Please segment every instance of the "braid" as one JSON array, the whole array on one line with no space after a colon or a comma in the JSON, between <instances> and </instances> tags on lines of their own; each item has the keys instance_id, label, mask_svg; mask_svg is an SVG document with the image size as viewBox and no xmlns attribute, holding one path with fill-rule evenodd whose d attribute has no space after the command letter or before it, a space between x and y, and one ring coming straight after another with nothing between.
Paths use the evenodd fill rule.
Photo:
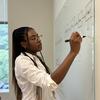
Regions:
<instances>
[{"instance_id":1,"label":"braid","mask_svg":"<svg viewBox=\"0 0 100 100\"><path fill-rule=\"evenodd\" d=\"M37 57L44 66L46 70L47 73L50 74L50 71L48 67L45 63L38 55L33 55ZM38 67L37 63L29 56L24 52L22 52L24 55L29 57L33 62L36 67Z\"/></svg>"},{"instance_id":2,"label":"braid","mask_svg":"<svg viewBox=\"0 0 100 100\"><path fill-rule=\"evenodd\" d=\"M31 59L36 67L38 67L36 62L29 56L24 52L22 52L23 54Z\"/></svg>"},{"instance_id":3,"label":"braid","mask_svg":"<svg viewBox=\"0 0 100 100\"><path fill-rule=\"evenodd\" d=\"M12 80L14 87L16 96L16 100L22 100L22 93L20 88L17 82L15 74L15 61L16 57L18 57L19 56L21 52L25 52L25 49L20 45L21 41L24 41L25 39L24 40L25 36L25 35L28 31L29 27L21 27L19 28L18 28L13 31L12 38Z\"/></svg>"},{"instance_id":4,"label":"braid","mask_svg":"<svg viewBox=\"0 0 100 100\"><path fill-rule=\"evenodd\" d=\"M48 67L44 61L37 55L35 55L40 61L44 66L46 70L47 73L50 74L50 71Z\"/></svg>"},{"instance_id":5,"label":"braid","mask_svg":"<svg viewBox=\"0 0 100 100\"><path fill-rule=\"evenodd\" d=\"M39 100L42 98L42 88L38 86L37 86L36 90L36 94L38 99ZM42 62L42 59L37 55L35 55L40 61L44 66L46 70L47 73L50 74L49 68L47 66L43 60ZM36 67L38 67L37 63L29 56L24 52L22 52L23 54L31 59Z\"/></svg>"}]
</instances>

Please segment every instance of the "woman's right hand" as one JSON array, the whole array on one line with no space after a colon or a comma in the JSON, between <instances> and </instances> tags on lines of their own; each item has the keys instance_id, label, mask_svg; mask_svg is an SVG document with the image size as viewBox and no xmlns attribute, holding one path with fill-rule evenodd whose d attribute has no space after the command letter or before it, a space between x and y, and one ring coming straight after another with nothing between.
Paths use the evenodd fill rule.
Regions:
<instances>
[{"instance_id":1,"label":"woman's right hand","mask_svg":"<svg viewBox=\"0 0 100 100\"><path fill-rule=\"evenodd\" d=\"M70 48L71 48L70 52L75 54L76 55L79 53L81 45L82 39L82 38L78 32L73 32L70 38Z\"/></svg>"}]
</instances>

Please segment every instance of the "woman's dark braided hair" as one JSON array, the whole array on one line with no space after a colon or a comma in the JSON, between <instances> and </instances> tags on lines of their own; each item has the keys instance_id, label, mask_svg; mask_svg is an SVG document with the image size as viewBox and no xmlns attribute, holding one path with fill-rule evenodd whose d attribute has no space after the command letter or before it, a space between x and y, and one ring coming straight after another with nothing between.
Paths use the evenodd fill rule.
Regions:
<instances>
[{"instance_id":1,"label":"woman's dark braided hair","mask_svg":"<svg viewBox=\"0 0 100 100\"><path fill-rule=\"evenodd\" d=\"M38 67L35 61L31 58L24 52L26 52L25 48L22 47L21 44L22 41L25 41L25 36L28 36L28 34L27 34L30 29L34 29L30 27L21 27L19 28L18 28L13 31L12 38L12 80L15 88L15 92L17 100L22 100L22 94L21 90L18 85L17 82L15 75L15 69L14 71L15 65L15 61L16 57L20 55L20 53L23 53L24 55L29 57L33 62L36 67ZM49 69L45 63L42 59L40 59L42 58L37 55L34 56L38 56L37 57L41 62L44 66L46 70L46 71L49 75L50 73ZM28 40L28 37L27 38Z\"/></svg>"}]
</instances>

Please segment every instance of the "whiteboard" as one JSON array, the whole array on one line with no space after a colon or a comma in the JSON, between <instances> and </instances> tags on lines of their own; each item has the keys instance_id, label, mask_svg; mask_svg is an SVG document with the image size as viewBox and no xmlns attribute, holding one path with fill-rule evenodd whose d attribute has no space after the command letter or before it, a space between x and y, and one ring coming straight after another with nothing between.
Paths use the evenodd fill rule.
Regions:
<instances>
[{"instance_id":1,"label":"whiteboard","mask_svg":"<svg viewBox=\"0 0 100 100\"><path fill-rule=\"evenodd\" d=\"M62 82L61 83L59 89L60 100L94 100L94 33L95 29L94 24L94 0L66 0L66 1L64 4L64 5L60 11L59 15L58 15L54 21L54 64L55 66L59 66L62 62L69 52L70 48L69 43L65 43L64 40L69 39L70 36L72 32L79 32L83 37L85 34L86 38L84 38L81 45L81 49L79 53L72 64L66 76Z\"/></svg>"}]
</instances>

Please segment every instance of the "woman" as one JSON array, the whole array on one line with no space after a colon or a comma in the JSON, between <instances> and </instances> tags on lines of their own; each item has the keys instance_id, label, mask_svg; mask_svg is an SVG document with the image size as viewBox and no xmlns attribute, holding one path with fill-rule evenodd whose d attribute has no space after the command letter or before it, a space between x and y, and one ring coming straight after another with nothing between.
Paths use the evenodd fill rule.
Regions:
<instances>
[{"instance_id":1,"label":"woman","mask_svg":"<svg viewBox=\"0 0 100 100\"><path fill-rule=\"evenodd\" d=\"M37 52L40 52L41 55L42 46L41 41L38 35L34 29L30 27L21 27L16 29L13 32L13 42L12 40L13 46L13 55L12 59L13 65L13 80L15 88L17 100L56 100L55 93L55 91L58 86L65 76L68 71L70 67L70 66L78 53L79 53L80 48L82 39L78 32L76 32L71 35L70 42L70 46L71 48L69 53L64 60L60 66L52 73L50 73L49 69L43 60L37 54Z\"/></svg>"}]
</instances>

